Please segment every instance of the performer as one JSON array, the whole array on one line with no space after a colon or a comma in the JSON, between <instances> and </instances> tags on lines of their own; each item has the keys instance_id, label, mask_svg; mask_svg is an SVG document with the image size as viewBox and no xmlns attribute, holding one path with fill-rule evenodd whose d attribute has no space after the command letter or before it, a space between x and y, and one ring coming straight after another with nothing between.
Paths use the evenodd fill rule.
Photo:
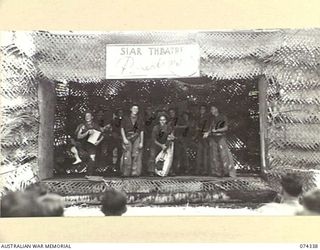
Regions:
<instances>
[{"instance_id":1,"label":"performer","mask_svg":"<svg viewBox=\"0 0 320 250\"><path fill-rule=\"evenodd\" d=\"M205 133L204 137L209 139L209 156L210 170L211 174L219 177L228 176L235 177L236 174L234 166L234 162L230 151L228 147L226 137L226 133L228 129L228 122L226 116L220 114L218 110L215 106L211 106L210 109L211 117L211 121L210 130Z\"/></svg>"},{"instance_id":2,"label":"performer","mask_svg":"<svg viewBox=\"0 0 320 250\"><path fill-rule=\"evenodd\" d=\"M177 174L184 174L189 173L189 161L187 153L187 138L189 134L191 127L191 122L189 118L189 114L185 112L183 113L182 117L177 117L174 110L174 112L171 112L171 119L169 124L172 126L172 130L174 131L175 140L175 144L174 165L174 169Z\"/></svg>"},{"instance_id":3,"label":"performer","mask_svg":"<svg viewBox=\"0 0 320 250\"><path fill-rule=\"evenodd\" d=\"M181 139L182 152L184 152L184 160L182 165L181 166L181 172L184 174L189 174L191 170L190 167L189 156L188 158L187 150L191 145L192 131L193 123L191 118L190 117L190 113L186 111L184 112L183 112L181 121L180 126L180 127L182 130L180 135Z\"/></svg>"},{"instance_id":4,"label":"performer","mask_svg":"<svg viewBox=\"0 0 320 250\"><path fill-rule=\"evenodd\" d=\"M82 160L80 157L80 152L79 152L81 149L81 143L77 141L73 138L71 138L70 143L71 141L71 146L70 150L73 155L75 159L75 161L71 164L75 165L79 164L83 161Z\"/></svg>"},{"instance_id":5,"label":"performer","mask_svg":"<svg viewBox=\"0 0 320 250\"><path fill-rule=\"evenodd\" d=\"M165 160L164 157L167 150L172 147L171 142L173 142L174 137L173 136L171 127L167 125L167 118L165 114L159 114L159 124L153 127L152 134L152 143L150 151L149 165L148 168L149 176L155 176L155 173L160 173L161 177L162 176L168 175L172 164L173 156L173 147L170 151L171 155L166 157L171 157L167 163L165 169L163 169ZM156 158L160 152L164 153L159 160L159 162L156 162Z\"/></svg>"},{"instance_id":6,"label":"performer","mask_svg":"<svg viewBox=\"0 0 320 250\"><path fill-rule=\"evenodd\" d=\"M209 146L208 139L204 136L206 132L208 132L210 127L210 123L209 118L207 114L207 109L206 105L201 105L200 108L200 114L197 118L196 129L196 133L194 137L195 140L197 145L197 159L195 173L197 175L208 175L208 152Z\"/></svg>"},{"instance_id":7,"label":"performer","mask_svg":"<svg viewBox=\"0 0 320 250\"><path fill-rule=\"evenodd\" d=\"M96 121L97 123L100 127L103 137L103 139L96 148L96 165L103 166L105 167L108 162L108 158L110 157L108 153L108 149L109 145L108 145L111 139L111 117L103 110L101 109L97 112L96 117Z\"/></svg>"},{"instance_id":8,"label":"performer","mask_svg":"<svg viewBox=\"0 0 320 250\"><path fill-rule=\"evenodd\" d=\"M142 169L142 159L144 135L144 128L143 119L138 115L139 109L138 105L132 105L130 110L131 114L123 119L121 126L121 133L123 141L123 155L121 161L120 168L123 176L140 176Z\"/></svg>"},{"instance_id":9,"label":"performer","mask_svg":"<svg viewBox=\"0 0 320 250\"><path fill-rule=\"evenodd\" d=\"M157 119L155 112L153 111L151 106L148 106L145 111L144 120L144 143L143 162L143 169L142 174L144 175L148 175L149 171L148 166L149 168L148 164L150 157L150 153L153 143L152 135L152 131L155 125L156 125Z\"/></svg>"},{"instance_id":10,"label":"performer","mask_svg":"<svg viewBox=\"0 0 320 250\"><path fill-rule=\"evenodd\" d=\"M88 174L93 174L95 162L96 154L96 148L104 138L102 134L101 133L102 131L100 127L94 122L93 121L93 117L91 112L87 111L85 114L85 122L79 125L76 130L77 138L81 143L81 148L89 155L88 170L87 169Z\"/></svg>"},{"instance_id":11,"label":"performer","mask_svg":"<svg viewBox=\"0 0 320 250\"><path fill-rule=\"evenodd\" d=\"M121 126L121 125L123 118L123 110L121 109L117 109L114 115L112 122L112 136L110 141L108 144L108 163L111 164L113 163L113 152L115 148L117 151L117 159L115 165L115 169L117 174L120 173L120 163L123 151L122 146Z\"/></svg>"},{"instance_id":12,"label":"performer","mask_svg":"<svg viewBox=\"0 0 320 250\"><path fill-rule=\"evenodd\" d=\"M173 161L170 173L171 176L174 176L180 173L181 167L183 163L185 163L187 155L182 146L181 140L181 136L182 134L178 132L180 128L184 129L186 127L180 125L180 120L179 120L175 109L173 108L168 109L169 115L169 119L168 126L170 127L172 135L176 137L174 146L175 148L174 152Z\"/></svg>"}]
</instances>

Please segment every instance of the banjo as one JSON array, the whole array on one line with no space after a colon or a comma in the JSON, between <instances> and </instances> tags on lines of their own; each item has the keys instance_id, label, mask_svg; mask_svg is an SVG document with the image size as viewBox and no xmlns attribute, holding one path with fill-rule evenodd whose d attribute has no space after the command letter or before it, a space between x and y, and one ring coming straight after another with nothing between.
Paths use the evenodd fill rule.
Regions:
<instances>
[{"instance_id":1,"label":"banjo","mask_svg":"<svg viewBox=\"0 0 320 250\"><path fill-rule=\"evenodd\" d=\"M175 138L172 131L172 133L168 135L166 146L168 147L164 150L161 150L159 154L156 156L155 163L156 168L155 169L155 173L158 175L163 177L168 175L173 161L174 147L174 143L173 141Z\"/></svg>"}]
</instances>

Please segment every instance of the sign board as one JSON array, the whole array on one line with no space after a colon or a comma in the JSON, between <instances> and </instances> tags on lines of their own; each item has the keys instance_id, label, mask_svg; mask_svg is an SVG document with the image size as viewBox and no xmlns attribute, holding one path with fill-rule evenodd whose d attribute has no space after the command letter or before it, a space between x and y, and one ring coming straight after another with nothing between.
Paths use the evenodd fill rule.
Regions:
<instances>
[{"instance_id":1,"label":"sign board","mask_svg":"<svg viewBox=\"0 0 320 250\"><path fill-rule=\"evenodd\" d=\"M187 44L165 45L149 45L145 44L141 45L106 45L106 79L126 79L149 78L175 78L198 77L200 76L199 68L200 60L200 49L198 44Z\"/></svg>"}]
</instances>

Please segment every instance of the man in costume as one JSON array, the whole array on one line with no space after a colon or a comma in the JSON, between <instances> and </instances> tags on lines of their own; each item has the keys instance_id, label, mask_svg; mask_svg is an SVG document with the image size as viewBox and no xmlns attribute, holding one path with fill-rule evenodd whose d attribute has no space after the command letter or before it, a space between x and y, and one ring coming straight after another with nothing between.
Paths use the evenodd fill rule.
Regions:
<instances>
[{"instance_id":1,"label":"man in costume","mask_svg":"<svg viewBox=\"0 0 320 250\"><path fill-rule=\"evenodd\" d=\"M171 127L167 125L167 118L165 114L160 114L159 117L159 124L158 124L153 128L152 133L152 143L150 151L149 165L148 168L149 176L153 176L155 175L155 171L157 167L156 164L156 156L162 151L166 152L165 151L169 148L169 143L172 142L173 138L172 131ZM171 140L168 140L168 138L171 134ZM171 165L167 167L170 169ZM163 169L159 169L157 170L161 170ZM162 161L164 160L163 158Z\"/></svg>"},{"instance_id":2,"label":"man in costume","mask_svg":"<svg viewBox=\"0 0 320 250\"><path fill-rule=\"evenodd\" d=\"M115 170L116 174L120 174L120 163L123 151L122 146L121 125L123 118L123 110L121 109L117 109L115 113L111 123L112 129L112 135L109 142L108 143L108 160L107 160L109 164L113 164L113 153L116 148L117 151L117 158L115 164Z\"/></svg>"},{"instance_id":3,"label":"man in costume","mask_svg":"<svg viewBox=\"0 0 320 250\"><path fill-rule=\"evenodd\" d=\"M209 160L208 157L209 144L208 140L205 136L205 133L209 131L210 125L209 117L208 117L206 105L201 105L200 108L199 116L197 116L196 123L196 130L194 138L195 142L196 140L197 148L197 156L196 169L194 170L194 174L199 175L208 175Z\"/></svg>"},{"instance_id":4,"label":"man in costume","mask_svg":"<svg viewBox=\"0 0 320 250\"><path fill-rule=\"evenodd\" d=\"M88 110L85 114L85 121L77 127L76 132L77 138L80 142L79 147L81 144L81 149L84 150L89 157L87 173L90 175L92 175L94 171L96 158L96 147L100 144L103 139L102 131L99 125L94 122L93 119L92 113ZM90 140L90 135L94 136L94 134L100 135L95 139L97 140Z\"/></svg>"},{"instance_id":5,"label":"man in costume","mask_svg":"<svg viewBox=\"0 0 320 250\"><path fill-rule=\"evenodd\" d=\"M148 161L149 163L151 149L153 145L152 135L152 131L157 122L156 120L157 118L155 112L153 111L151 106L148 106L145 111L144 120L144 124L145 128L144 133L144 143L143 162L143 173L144 175L148 175L149 171L148 167Z\"/></svg>"},{"instance_id":6,"label":"man in costume","mask_svg":"<svg viewBox=\"0 0 320 250\"><path fill-rule=\"evenodd\" d=\"M207 138L209 142L209 149L208 153L209 157L209 164L208 173L211 175L221 177L235 177L235 171L233 158L228 146L227 142L226 135L228 128L228 122L226 116L218 112L220 111L214 106L210 106L210 130L204 134L204 138Z\"/></svg>"},{"instance_id":7,"label":"man in costume","mask_svg":"<svg viewBox=\"0 0 320 250\"><path fill-rule=\"evenodd\" d=\"M142 119L139 114L139 109L138 105L132 105L130 111L131 111L130 115L124 118L121 124L121 132L123 143L123 153L120 166L121 170L123 176L127 177L128 176L140 176L142 171L142 156L143 152L144 132L144 123Z\"/></svg>"}]
</instances>

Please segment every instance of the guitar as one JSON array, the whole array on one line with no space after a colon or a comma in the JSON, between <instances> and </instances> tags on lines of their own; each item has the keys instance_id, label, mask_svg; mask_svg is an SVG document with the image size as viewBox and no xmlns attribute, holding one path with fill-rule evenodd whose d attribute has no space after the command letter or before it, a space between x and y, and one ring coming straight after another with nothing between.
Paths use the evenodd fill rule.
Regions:
<instances>
[{"instance_id":1,"label":"guitar","mask_svg":"<svg viewBox=\"0 0 320 250\"><path fill-rule=\"evenodd\" d=\"M224 131L216 131L223 128L226 126L226 122L222 120L221 120L217 122L214 127L214 131L213 128L210 132L210 134L218 136L222 135L226 132Z\"/></svg>"},{"instance_id":2,"label":"guitar","mask_svg":"<svg viewBox=\"0 0 320 250\"><path fill-rule=\"evenodd\" d=\"M168 175L170 171L172 164L173 160L174 148L174 143L173 141L175 138L173 134L174 133L172 133L168 135L166 146L168 147L164 150L160 150L162 151L156 156L155 163L156 167L155 172L156 174L163 177Z\"/></svg>"},{"instance_id":3,"label":"guitar","mask_svg":"<svg viewBox=\"0 0 320 250\"><path fill-rule=\"evenodd\" d=\"M215 127L215 130L221 129L221 128L225 127L225 121L218 121Z\"/></svg>"}]
</instances>

